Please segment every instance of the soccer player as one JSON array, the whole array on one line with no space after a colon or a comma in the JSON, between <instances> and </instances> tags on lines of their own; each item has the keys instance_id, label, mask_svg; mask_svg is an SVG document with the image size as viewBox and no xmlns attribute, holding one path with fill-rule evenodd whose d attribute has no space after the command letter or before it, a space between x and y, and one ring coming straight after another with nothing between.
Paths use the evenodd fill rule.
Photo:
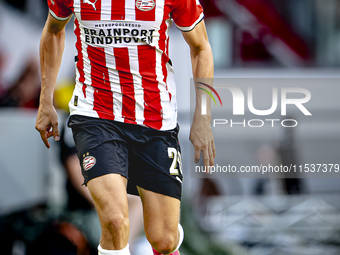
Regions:
<instances>
[{"instance_id":1,"label":"soccer player","mask_svg":"<svg viewBox=\"0 0 340 255\"><path fill-rule=\"evenodd\" d=\"M128 245L129 229L127 193L139 195L143 204L144 226L146 236L153 248L154 254L179 254L178 249L183 239L183 230L179 224L182 179L181 156L178 138L176 99L176 89L168 50L170 25L174 22L182 32L184 38L190 47L193 74L195 78L213 78L213 58L203 19L203 11L198 1L194 0L48 0L50 11L42 33L40 49L42 88L36 126L46 147L50 147L48 138L53 136L55 141L59 141L58 120L53 104L53 93L64 47L64 27L74 14L74 31L77 38L76 44L77 54L75 58L76 72L76 86L70 104L69 126L72 130L84 178L84 184L88 187L93 199L100 219L102 232L97 254L110 254L125 255L130 254ZM213 165L215 154L215 148L210 123L210 103L206 115L201 114L201 91L196 89L196 108L189 138L195 148L195 163L199 160L202 151L205 166Z\"/></svg>"}]
</instances>

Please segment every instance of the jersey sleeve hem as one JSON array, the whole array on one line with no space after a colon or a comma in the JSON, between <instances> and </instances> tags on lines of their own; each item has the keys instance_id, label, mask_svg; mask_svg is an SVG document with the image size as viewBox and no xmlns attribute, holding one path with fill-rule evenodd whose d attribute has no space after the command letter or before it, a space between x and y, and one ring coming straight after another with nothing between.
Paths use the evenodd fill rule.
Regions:
<instances>
[{"instance_id":1,"label":"jersey sleeve hem","mask_svg":"<svg viewBox=\"0 0 340 255\"><path fill-rule=\"evenodd\" d=\"M72 14L71 14L67 17L59 17L50 9L49 8L49 13L50 13L52 17L60 21L64 21L68 19L69 19Z\"/></svg>"},{"instance_id":2,"label":"jersey sleeve hem","mask_svg":"<svg viewBox=\"0 0 340 255\"><path fill-rule=\"evenodd\" d=\"M175 23L177 28L182 31L184 32L188 32L194 29L197 24L203 20L204 16L203 12L202 12L199 17L191 26L187 27L183 27L179 26Z\"/></svg>"}]
</instances>

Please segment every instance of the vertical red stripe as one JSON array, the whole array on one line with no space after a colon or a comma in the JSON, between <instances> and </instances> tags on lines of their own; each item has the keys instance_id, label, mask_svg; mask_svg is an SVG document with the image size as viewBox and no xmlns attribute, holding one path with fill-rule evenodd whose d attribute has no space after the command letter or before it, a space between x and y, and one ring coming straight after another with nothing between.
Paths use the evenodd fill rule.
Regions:
<instances>
[{"instance_id":1,"label":"vertical red stripe","mask_svg":"<svg viewBox=\"0 0 340 255\"><path fill-rule=\"evenodd\" d=\"M158 83L156 73L156 49L148 45L137 46L138 50L139 72L142 77L142 85L144 92L144 124L149 127L157 129L161 129L162 125L162 119L163 117L161 104L160 91L158 87Z\"/></svg>"},{"instance_id":2,"label":"vertical red stripe","mask_svg":"<svg viewBox=\"0 0 340 255\"><path fill-rule=\"evenodd\" d=\"M103 48L96 48L89 45L87 48L88 57L90 61L91 69L91 75L92 85L94 88L94 95L93 110L95 110L100 118L109 119L114 120L113 105L113 92L112 94L110 83L108 71L106 64L105 53Z\"/></svg>"},{"instance_id":3,"label":"vertical red stripe","mask_svg":"<svg viewBox=\"0 0 340 255\"><path fill-rule=\"evenodd\" d=\"M81 10L80 12L81 16L81 20L100 20L101 16L101 0L80 0L81 4Z\"/></svg>"},{"instance_id":4,"label":"vertical red stripe","mask_svg":"<svg viewBox=\"0 0 340 255\"><path fill-rule=\"evenodd\" d=\"M127 123L136 124L135 111L135 104L134 87L132 74L130 72L130 68L128 48L114 48L114 54L116 62L116 68L118 71L121 88L122 96L122 117L124 118L124 122Z\"/></svg>"},{"instance_id":5,"label":"vertical red stripe","mask_svg":"<svg viewBox=\"0 0 340 255\"><path fill-rule=\"evenodd\" d=\"M163 20L161 24L159 34L160 34L159 41L159 48L163 53L162 52L161 62L163 77L163 82L166 84L167 76L168 75L166 65L169 60L169 58L167 54L168 50L169 40L166 35L166 32L168 28L166 23L166 19L169 19L169 8L168 6L164 6L164 9ZM171 95L169 92L169 99L171 102ZM168 89L167 85L166 85L166 89ZM167 41L167 45L166 43Z\"/></svg>"},{"instance_id":6,"label":"vertical red stripe","mask_svg":"<svg viewBox=\"0 0 340 255\"><path fill-rule=\"evenodd\" d=\"M114 20L124 20L125 18L125 0L111 0L111 19Z\"/></svg>"},{"instance_id":7,"label":"vertical red stripe","mask_svg":"<svg viewBox=\"0 0 340 255\"><path fill-rule=\"evenodd\" d=\"M76 44L77 54L78 60L76 64L80 76L79 78L79 82L83 83L83 85L82 89L85 99L86 97L86 93L85 88L86 90L86 85L84 84L85 80L84 71L84 64L82 50L82 45L80 35L81 35L80 30L79 23L77 19L75 17L75 25L76 27L74 31L77 38Z\"/></svg>"},{"instance_id":8,"label":"vertical red stripe","mask_svg":"<svg viewBox=\"0 0 340 255\"><path fill-rule=\"evenodd\" d=\"M149 1L136 0L135 9L135 14L136 20L141 21L155 21L156 2L156 0L147 0ZM146 6L141 3L147 3L147 5ZM153 9L150 9L151 8Z\"/></svg>"}]
</instances>

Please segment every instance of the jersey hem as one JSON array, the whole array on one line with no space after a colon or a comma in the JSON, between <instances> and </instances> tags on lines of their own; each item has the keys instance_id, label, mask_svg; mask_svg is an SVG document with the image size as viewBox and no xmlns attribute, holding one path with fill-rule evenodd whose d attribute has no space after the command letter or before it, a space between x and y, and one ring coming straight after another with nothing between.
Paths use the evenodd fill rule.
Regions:
<instances>
[{"instance_id":1,"label":"jersey hem","mask_svg":"<svg viewBox=\"0 0 340 255\"><path fill-rule=\"evenodd\" d=\"M59 17L50 9L49 8L49 13L50 13L52 17L60 21L64 21L68 19L69 19L72 14L71 14L67 17Z\"/></svg>"},{"instance_id":2,"label":"jersey hem","mask_svg":"<svg viewBox=\"0 0 340 255\"><path fill-rule=\"evenodd\" d=\"M184 32L188 32L194 29L196 25L202 21L204 17L204 16L203 12L202 12L199 17L191 26L187 27L183 27L179 26L175 23L177 28L182 31Z\"/></svg>"},{"instance_id":3,"label":"jersey hem","mask_svg":"<svg viewBox=\"0 0 340 255\"><path fill-rule=\"evenodd\" d=\"M168 131L173 129L176 128L177 124L177 120L176 119L175 124L170 126L168 124L166 128L157 129L153 127L147 126L148 125L138 123L134 124L130 123L126 123L118 118L115 119L111 121L113 121L127 124L132 125L136 125L149 128L156 130L163 131ZM89 117L99 119L104 119L106 118L101 118L98 116L90 114L84 114L83 112L75 111L71 111L70 114L70 116L76 115L81 116Z\"/></svg>"}]
</instances>

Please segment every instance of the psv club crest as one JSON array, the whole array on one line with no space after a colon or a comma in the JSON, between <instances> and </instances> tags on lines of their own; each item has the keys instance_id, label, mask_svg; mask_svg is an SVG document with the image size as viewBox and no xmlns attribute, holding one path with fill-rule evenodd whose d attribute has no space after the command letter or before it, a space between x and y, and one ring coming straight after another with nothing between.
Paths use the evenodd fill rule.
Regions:
<instances>
[{"instance_id":1,"label":"psv club crest","mask_svg":"<svg viewBox=\"0 0 340 255\"><path fill-rule=\"evenodd\" d=\"M86 172L87 171L93 167L96 163L96 158L92 156L88 156L84 158L83 161L83 168Z\"/></svg>"},{"instance_id":2,"label":"psv club crest","mask_svg":"<svg viewBox=\"0 0 340 255\"><path fill-rule=\"evenodd\" d=\"M137 0L136 3L136 7L140 10L144 11L148 11L152 10L155 6L155 1L153 0Z\"/></svg>"}]
</instances>

